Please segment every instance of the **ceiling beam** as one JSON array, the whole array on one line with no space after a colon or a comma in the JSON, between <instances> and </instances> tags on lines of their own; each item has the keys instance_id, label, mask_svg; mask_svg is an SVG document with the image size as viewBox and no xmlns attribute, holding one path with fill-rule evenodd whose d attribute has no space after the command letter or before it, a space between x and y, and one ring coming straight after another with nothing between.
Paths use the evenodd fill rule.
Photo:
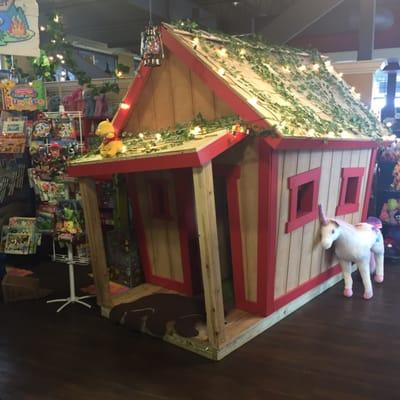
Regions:
<instances>
[{"instance_id":1,"label":"ceiling beam","mask_svg":"<svg viewBox=\"0 0 400 400\"><path fill-rule=\"evenodd\" d=\"M215 28L216 22L216 17L200 6L191 0L152 0L152 13L165 21L170 21L189 18L207 26ZM147 11L149 10L149 0L128 0L128 3Z\"/></svg>"},{"instance_id":2,"label":"ceiling beam","mask_svg":"<svg viewBox=\"0 0 400 400\"><path fill-rule=\"evenodd\" d=\"M369 60L373 58L374 45L375 29L376 0L360 0L360 13L359 36L358 60Z\"/></svg>"},{"instance_id":3,"label":"ceiling beam","mask_svg":"<svg viewBox=\"0 0 400 400\"><path fill-rule=\"evenodd\" d=\"M263 35L268 40L274 43L283 44L288 42L329 12L343 2L345 0L297 0L294 4L285 10L265 27L258 30L258 33Z\"/></svg>"}]
</instances>

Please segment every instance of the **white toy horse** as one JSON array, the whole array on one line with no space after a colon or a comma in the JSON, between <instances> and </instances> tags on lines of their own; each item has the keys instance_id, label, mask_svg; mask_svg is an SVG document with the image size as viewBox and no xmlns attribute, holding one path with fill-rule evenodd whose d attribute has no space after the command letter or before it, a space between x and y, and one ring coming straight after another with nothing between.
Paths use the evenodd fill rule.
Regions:
<instances>
[{"instance_id":1,"label":"white toy horse","mask_svg":"<svg viewBox=\"0 0 400 400\"><path fill-rule=\"evenodd\" d=\"M381 224L379 219L371 217L364 223L352 225L342 220L334 219L327 219L322 209L321 205L319 205L319 214L321 225L321 245L325 250L330 249L334 244L334 252L339 261L342 268L345 286L344 291L344 296L349 297L353 295L352 287L353 283L351 275L351 267L354 262L357 265L364 285L364 299L370 299L373 295L370 273L370 264L372 268L376 265L375 281L379 283L383 282L384 276L384 244L382 234L380 230Z\"/></svg>"}]
</instances>

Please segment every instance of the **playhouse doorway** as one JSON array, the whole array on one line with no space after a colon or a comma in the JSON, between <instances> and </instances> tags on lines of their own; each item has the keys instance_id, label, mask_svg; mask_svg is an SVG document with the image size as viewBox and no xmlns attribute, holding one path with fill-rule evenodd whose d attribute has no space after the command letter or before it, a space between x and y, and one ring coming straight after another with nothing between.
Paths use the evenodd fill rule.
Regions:
<instances>
[{"instance_id":1,"label":"playhouse doorway","mask_svg":"<svg viewBox=\"0 0 400 400\"><path fill-rule=\"evenodd\" d=\"M228 207L227 184L226 186L227 177L219 174L217 168L214 177L214 188L216 211L216 215L218 238L218 242L220 261L222 288L223 292L224 306L226 312L234 308L235 308L235 297L233 280L232 257L231 249L230 226Z\"/></svg>"}]
</instances>

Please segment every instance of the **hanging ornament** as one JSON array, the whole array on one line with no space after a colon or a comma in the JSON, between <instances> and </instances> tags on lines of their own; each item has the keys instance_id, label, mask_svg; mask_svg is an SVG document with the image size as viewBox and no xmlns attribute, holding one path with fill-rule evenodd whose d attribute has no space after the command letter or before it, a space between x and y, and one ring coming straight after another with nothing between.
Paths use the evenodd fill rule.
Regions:
<instances>
[{"instance_id":1,"label":"hanging ornament","mask_svg":"<svg viewBox=\"0 0 400 400\"><path fill-rule=\"evenodd\" d=\"M164 55L163 46L160 33L159 28L153 25L152 20L152 0L149 0L149 21L148 25L145 30L141 34L141 55L144 65L150 67L157 67L161 65Z\"/></svg>"}]
</instances>

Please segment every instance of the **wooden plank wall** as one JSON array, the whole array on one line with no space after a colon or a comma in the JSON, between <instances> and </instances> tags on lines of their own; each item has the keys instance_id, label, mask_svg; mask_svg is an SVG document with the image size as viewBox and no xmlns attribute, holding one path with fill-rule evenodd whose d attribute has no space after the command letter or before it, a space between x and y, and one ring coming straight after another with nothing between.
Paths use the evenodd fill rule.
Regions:
<instances>
[{"instance_id":1,"label":"wooden plank wall","mask_svg":"<svg viewBox=\"0 0 400 400\"><path fill-rule=\"evenodd\" d=\"M231 109L223 102L217 98L211 90L191 71L178 59L167 50L162 66L158 68L154 68L140 98L138 103L131 116L124 130L135 133L144 130L151 130L172 127L179 123L190 121L200 113L207 119L215 119L219 117L228 115L232 113Z\"/></svg>"},{"instance_id":2,"label":"wooden plank wall","mask_svg":"<svg viewBox=\"0 0 400 400\"><path fill-rule=\"evenodd\" d=\"M242 247L245 297L247 301L257 302L257 260L258 226L258 192L259 150L257 140L253 138L249 138L245 143L240 144L223 154L212 162L216 164L223 164L236 165L240 166L240 177L237 182L238 188Z\"/></svg>"},{"instance_id":3,"label":"wooden plank wall","mask_svg":"<svg viewBox=\"0 0 400 400\"><path fill-rule=\"evenodd\" d=\"M170 171L160 172L135 174L135 181L137 189L139 204L144 225L148 252L153 275L164 278L170 279L174 281L183 282L183 268L182 264L179 231L177 216L174 180ZM168 182L170 213L171 211L171 218L166 220L152 217L151 206L151 199L148 182L152 180L164 180Z\"/></svg>"},{"instance_id":4,"label":"wooden plank wall","mask_svg":"<svg viewBox=\"0 0 400 400\"><path fill-rule=\"evenodd\" d=\"M288 234L285 233L285 225L288 219L289 197L289 191L287 187L287 179L291 176L321 166L321 173L319 193L319 201L324 207L328 216L334 216L339 199L341 182L341 167L365 167L365 172L362 182L360 198L360 208L358 212L339 217L350 223L360 222L364 201L371 150L365 150L359 150L299 151L288 151L279 153L278 161L278 196L277 213L278 217L277 232L277 256L275 286L275 298L282 296L291 290L324 272L331 266L332 260L328 252L323 251L318 243L319 235L319 221L314 221Z\"/></svg>"}]
</instances>

